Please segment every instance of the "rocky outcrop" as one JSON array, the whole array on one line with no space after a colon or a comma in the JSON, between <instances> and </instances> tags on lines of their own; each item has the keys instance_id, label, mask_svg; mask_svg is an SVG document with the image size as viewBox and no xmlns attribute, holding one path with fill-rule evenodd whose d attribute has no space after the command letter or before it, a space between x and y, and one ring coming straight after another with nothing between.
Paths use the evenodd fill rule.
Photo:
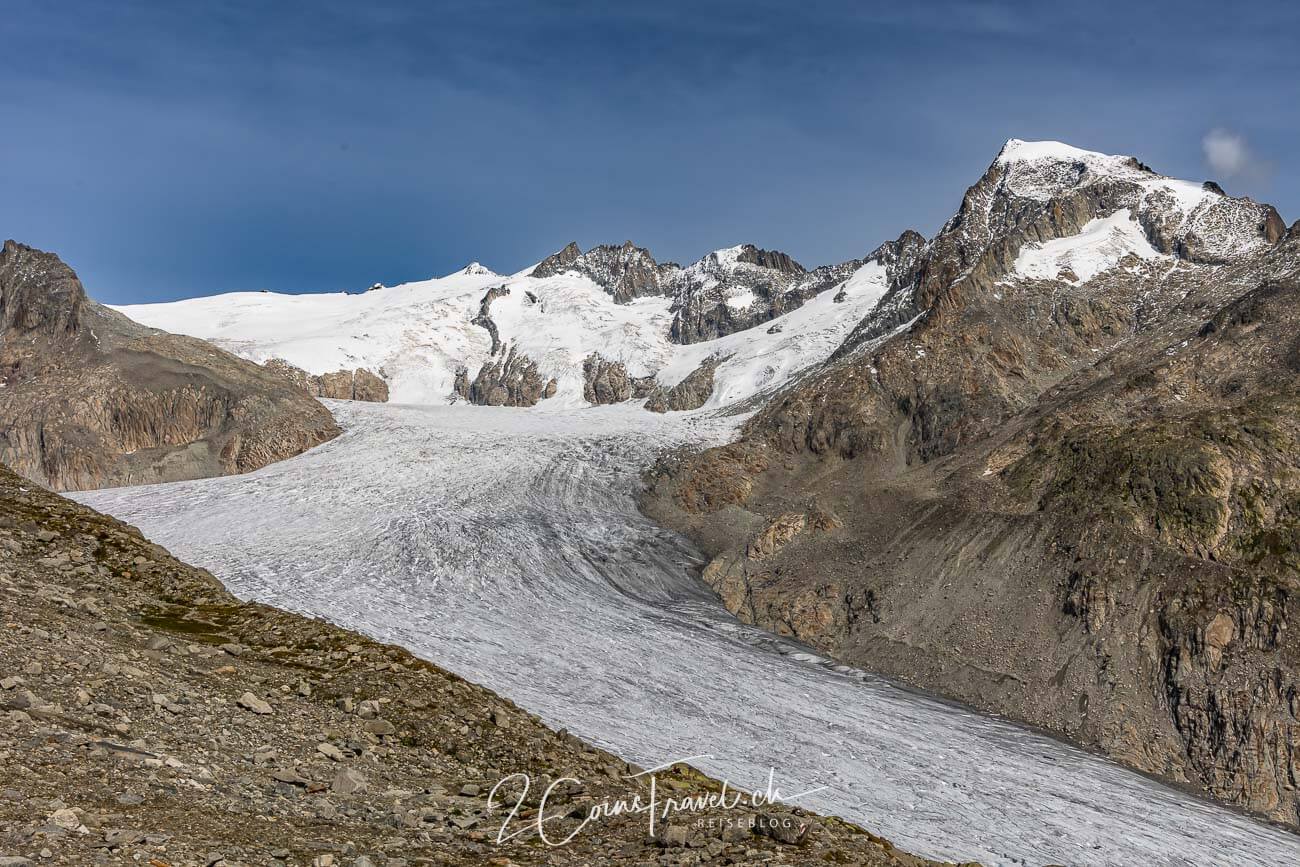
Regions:
<instances>
[{"instance_id":1,"label":"rocky outcrop","mask_svg":"<svg viewBox=\"0 0 1300 867\"><path fill-rule=\"evenodd\" d=\"M786 253L758 248L751 244L745 244L737 257L738 262L751 264L759 267L793 275L801 275L805 273L806 269Z\"/></svg>"},{"instance_id":2,"label":"rocky outcrop","mask_svg":"<svg viewBox=\"0 0 1300 867\"><path fill-rule=\"evenodd\" d=\"M280 358L272 358L263 363L265 367L314 397L372 402L387 402L389 398L388 386L384 380L367 369L359 368L350 371L345 369L320 375L312 375Z\"/></svg>"},{"instance_id":3,"label":"rocky outcrop","mask_svg":"<svg viewBox=\"0 0 1300 867\"><path fill-rule=\"evenodd\" d=\"M511 343L504 354L482 366L473 380L469 380L468 371L463 366L456 371L454 389L457 395L476 405L525 407L534 406L541 400L555 396L558 384L555 378L546 379L539 371L535 362L517 350Z\"/></svg>"},{"instance_id":4,"label":"rocky outcrop","mask_svg":"<svg viewBox=\"0 0 1300 867\"><path fill-rule=\"evenodd\" d=\"M475 377L471 380L467 368L462 365L455 370L453 393L472 403L480 405L528 407L555 395L558 385L557 380L543 377L534 361L518 351L514 344L504 345L490 311L493 300L510 295L508 286L490 288L481 300L479 310L472 322L488 331L492 341L490 349L491 360L480 367Z\"/></svg>"},{"instance_id":5,"label":"rocky outcrop","mask_svg":"<svg viewBox=\"0 0 1300 867\"><path fill-rule=\"evenodd\" d=\"M596 405L618 403L629 400L646 398L656 389L654 376L638 377L629 376L623 363L606 359L598 353L593 353L584 359L583 369L584 377L584 399L589 403Z\"/></svg>"},{"instance_id":6,"label":"rocky outcrop","mask_svg":"<svg viewBox=\"0 0 1300 867\"><path fill-rule=\"evenodd\" d=\"M714 385L714 375L718 366L725 361L727 357L711 356L678 383L670 387L655 385L644 406L648 410L659 413L674 411L684 411L698 409L706 403L712 394Z\"/></svg>"},{"instance_id":7,"label":"rocky outcrop","mask_svg":"<svg viewBox=\"0 0 1300 867\"><path fill-rule=\"evenodd\" d=\"M0 591L8 624L0 633L0 755L9 756L0 814L0 864L86 865L95 863L372 865L410 863L540 865L554 863L556 851L575 864L630 865L716 853L719 863L858 864L867 867L931 867L855 826L784 805L693 810L688 823L663 823L652 838L643 814L627 811L574 835L595 804L649 797L650 777L612 754L545 726L535 714L406 652L334 625L233 598L211 574L180 562L131 527L31 485L0 466ZM551 786L546 831L552 842L574 837L560 849L541 844L534 823L518 820L499 844L493 838L522 787L503 785L489 810L489 792L511 773L531 775L531 805ZM703 801L721 785L683 763L654 774L656 792Z\"/></svg>"},{"instance_id":8,"label":"rocky outcrop","mask_svg":"<svg viewBox=\"0 0 1300 867\"><path fill-rule=\"evenodd\" d=\"M27 478L60 490L150 483L248 471L301 452L339 433L327 409L272 372L222 351L205 342L150 329L88 299L75 273L55 256L7 240L0 255L0 458Z\"/></svg>"},{"instance_id":9,"label":"rocky outcrop","mask_svg":"<svg viewBox=\"0 0 1300 867\"><path fill-rule=\"evenodd\" d=\"M471 320L472 324L477 325L487 330L491 338L490 354L495 357L501 349L501 342L497 325L491 316L490 308L494 300L510 295L509 287L501 286L489 289L481 300L479 310L476 316Z\"/></svg>"},{"instance_id":10,"label":"rocky outcrop","mask_svg":"<svg viewBox=\"0 0 1300 867\"><path fill-rule=\"evenodd\" d=\"M777 395L745 425L739 443L667 460L648 477L645 511L693 537L713 559L703 575L740 619L798 638L840 659L1053 731L1138 767L1295 826L1300 823L1296 784L1300 645L1290 634L1300 582L1300 448L1300 242L1281 238L1272 208L1160 177L1134 161L1060 149L1043 156L1013 141L934 240L897 260L887 296L830 360ZM1127 210L1159 256L1125 256L1095 276L1026 277L1015 266L1021 254L1122 210ZM814 533L790 502L811 502L843 523Z\"/></svg>"}]
</instances>

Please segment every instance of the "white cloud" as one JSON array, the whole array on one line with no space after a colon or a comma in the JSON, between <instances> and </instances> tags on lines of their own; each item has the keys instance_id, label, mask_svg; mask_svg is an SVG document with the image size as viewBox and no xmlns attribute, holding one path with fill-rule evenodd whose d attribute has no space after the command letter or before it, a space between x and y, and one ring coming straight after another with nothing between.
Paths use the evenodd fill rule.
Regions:
<instances>
[{"instance_id":1,"label":"white cloud","mask_svg":"<svg viewBox=\"0 0 1300 867\"><path fill-rule=\"evenodd\" d=\"M1251 149L1244 137L1223 128L1214 128L1203 137L1202 146L1206 163L1216 175L1227 179L1238 178L1257 181L1266 179L1270 172L1270 165L1257 157Z\"/></svg>"}]
</instances>

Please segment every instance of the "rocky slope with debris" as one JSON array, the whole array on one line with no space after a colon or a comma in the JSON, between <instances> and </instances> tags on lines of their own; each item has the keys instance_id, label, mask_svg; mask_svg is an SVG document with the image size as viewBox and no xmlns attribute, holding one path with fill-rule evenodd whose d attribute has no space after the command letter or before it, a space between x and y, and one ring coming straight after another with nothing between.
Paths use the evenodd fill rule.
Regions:
<instances>
[{"instance_id":1,"label":"rocky slope with debris","mask_svg":"<svg viewBox=\"0 0 1300 867\"><path fill-rule=\"evenodd\" d=\"M1300 646L1288 628L1297 616L1300 368L1300 238L1271 207L1158 175L1133 159L1091 153L1057 144L1012 141L966 195L957 214L892 280L884 297L827 362L768 402L730 446L673 456L649 475L646 512L695 538L712 558L703 576L739 618L799 638L844 660L1059 733L1129 764L1294 826L1299 824Z\"/></svg>"},{"instance_id":2,"label":"rocky slope with debris","mask_svg":"<svg viewBox=\"0 0 1300 867\"><path fill-rule=\"evenodd\" d=\"M0 460L26 477L59 490L139 484L245 472L301 452L335 436L339 431L326 408L270 371L197 340L146 328L89 299L75 273L56 256L8 240L0 253L0 453Z\"/></svg>"},{"instance_id":3,"label":"rocky slope with debris","mask_svg":"<svg viewBox=\"0 0 1300 867\"><path fill-rule=\"evenodd\" d=\"M785 806L679 814L650 835L644 814L595 819L565 845L552 848L537 838L539 812L549 840L562 840L604 801L649 794L649 777L628 778L639 770L544 724L513 704L405 652L315 620L236 600L208 573L179 562L126 525L36 487L0 467L0 587L6 603L0 637L0 753L6 772L0 784L0 863L10 867L38 864L143 863L164 867L310 864L314 867L428 864L849 864L897 867L930 865L853 826ZM719 785L683 765L653 776L660 799L715 793ZM532 776L526 793L520 780L501 789L491 809L488 795L499 780L515 772ZM522 803L509 828L522 833L500 845L495 838L516 800ZM540 792L561 777L552 794L543 805Z\"/></svg>"}]
</instances>

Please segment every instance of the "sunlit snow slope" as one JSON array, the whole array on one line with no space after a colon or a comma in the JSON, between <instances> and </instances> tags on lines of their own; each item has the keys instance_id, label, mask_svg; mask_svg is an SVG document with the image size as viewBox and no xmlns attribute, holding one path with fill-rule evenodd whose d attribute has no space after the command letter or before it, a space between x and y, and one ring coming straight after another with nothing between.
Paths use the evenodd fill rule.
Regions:
<instances>
[{"instance_id":1,"label":"sunlit snow slope","mask_svg":"<svg viewBox=\"0 0 1300 867\"><path fill-rule=\"evenodd\" d=\"M207 339L232 352L260 363L277 356L313 374L365 366L389 381L391 402L439 404L448 402L457 366L466 366L471 377L490 356L489 331L472 322L489 287L506 286L510 293L491 302L490 314L504 340L537 363L542 375L559 379L558 395L545 403L550 407L583 405L583 361L591 352L624 364L632 377L657 374L660 385L673 386L713 354L730 356L716 372L712 407L779 386L796 372L827 357L853 325L873 307L887 288L884 268L869 262L842 283L780 319L783 328L774 334L761 327L686 347L669 342L670 297L647 297L620 304L591 279L572 273L537 280L523 273L505 278L475 264L445 277L359 293L289 295L265 292L241 292L167 303L121 306L117 309L144 325ZM832 301L842 288L842 304Z\"/></svg>"}]
</instances>

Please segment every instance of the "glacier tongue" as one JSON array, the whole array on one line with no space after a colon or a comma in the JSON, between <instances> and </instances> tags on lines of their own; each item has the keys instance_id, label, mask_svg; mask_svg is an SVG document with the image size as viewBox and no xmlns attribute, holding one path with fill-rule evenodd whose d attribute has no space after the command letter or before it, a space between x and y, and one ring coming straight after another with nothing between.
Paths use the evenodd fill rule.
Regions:
<instances>
[{"instance_id":1,"label":"glacier tongue","mask_svg":"<svg viewBox=\"0 0 1300 867\"><path fill-rule=\"evenodd\" d=\"M628 405L575 410L426 407L341 403L332 407L346 431L340 438L292 460L246 475L159 486L80 493L76 499L129 521L182 558L213 570L237 595L324 618L394 643L499 691L558 725L643 765L704 754L693 763L748 789L765 785L770 767L784 792L827 786L803 800L805 806L849 818L919 854L996 865L1062 863L1077 865L1279 863L1300 862L1300 838L1170 789L1057 741L849 670L732 620L686 570L700 559L687 543L639 516L630 495L639 468L662 445L724 437L726 425L706 418L652 416Z\"/></svg>"}]
</instances>

